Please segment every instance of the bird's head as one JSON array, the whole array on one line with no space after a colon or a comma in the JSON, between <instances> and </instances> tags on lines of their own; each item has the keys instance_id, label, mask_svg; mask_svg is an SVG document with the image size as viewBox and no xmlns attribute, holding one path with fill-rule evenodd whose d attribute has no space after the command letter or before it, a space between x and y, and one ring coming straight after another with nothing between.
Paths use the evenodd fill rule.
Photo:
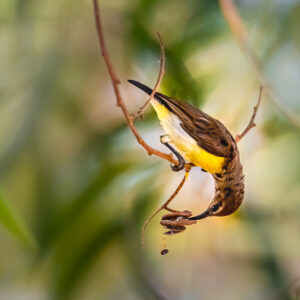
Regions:
<instances>
[{"instance_id":1,"label":"bird's head","mask_svg":"<svg viewBox=\"0 0 300 300\"><path fill-rule=\"evenodd\" d=\"M203 219L210 216L224 216L229 215L233 213L238 209L242 202L244 194L243 190L239 190L235 191L224 188L226 189L224 191L220 193L216 193L213 199L206 210L202 213L196 216L188 218L191 220L198 220Z\"/></svg>"}]
</instances>

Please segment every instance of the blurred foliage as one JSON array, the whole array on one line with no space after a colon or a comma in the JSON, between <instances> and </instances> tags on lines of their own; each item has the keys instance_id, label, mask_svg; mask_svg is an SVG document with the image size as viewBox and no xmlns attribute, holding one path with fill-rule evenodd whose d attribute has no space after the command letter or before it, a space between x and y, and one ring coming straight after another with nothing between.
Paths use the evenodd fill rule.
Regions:
<instances>
[{"instance_id":1,"label":"blurred foliage","mask_svg":"<svg viewBox=\"0 0 300 300\"><path fill-rule=\"evenodd\" d=\"M0 195L0 222L11 234L16 236L24 245L24 246L29 247L30 251L35 249L31 249L35 247L36 243L33 237L23 222L18 214L13 207L9 203L5 201L2 195Z\"/></svg>"},{"instance_id":2,"label":"blurred foliage","mask_svg":"<svg viewBox=\"0 0 300 300\"><path fill-rule=\"evenodd\" d=\"M145 219L174 189L183 175L173 173L166 162L148 156L137 144L124 122L122 114L116 106L113 92L98 46L91 1L43 1L1 0L0 5L0 61L1 69L0 92L0 174L1 184L0 211L1 272L0 277L0 299L294 299L300 298L300 241L299 236L300 220L300 131L265 97L257 118L257 126L239 145L246 176L246 198L240 210L234 216L206 220L192 227L183 234L166 239L171 253L163 257L159 255L162 235L158 216L149 226L146 235L146 249L142 251L140 245L140 230ZM172 0L112 1L105 0L100 2L104 28L112 59L122 83L122 92L131 112L135 112L147 97L126 83L126 79L136 79L151 86L155 82L159 66L159 47L155 33L160 32L166 48L166 72L161 89L166 94L186 100L222 120L234 134L241 132L248 121L258 93L259 83L247 59L235 42L220 11L217 1L205 0L176 1ZM283 106L300 114L298 79L300 75L299 1L238 0L237 6L248 29L250 43L264 64L264 72L279 94ZM210 175L194 169L188 182L173 204L175 208L199 211L207 206L213 191ZM140 132L152 146L167 151L159 143L160 127L150 107L143 120L137 123Z\"/></svg>"}]
</instances>

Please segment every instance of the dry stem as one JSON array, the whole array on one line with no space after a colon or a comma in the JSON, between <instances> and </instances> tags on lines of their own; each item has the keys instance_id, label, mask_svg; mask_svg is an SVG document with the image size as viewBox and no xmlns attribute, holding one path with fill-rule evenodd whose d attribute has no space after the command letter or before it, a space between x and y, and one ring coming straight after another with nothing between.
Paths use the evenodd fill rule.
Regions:
<instances>
[{"instance_id":1,"label":"dry stem","mask_svg":"<svg viewBox=\"0 0 300 300\"><path fill-rule=\"evenodd\" d=\"M247 126L243 132L239 135L236 136L235 141L238 142L254 127L256 126L255 122L254 121L260 104L263 88L264 87L260 87L260 89L258 101L256 106L254 106L253 111L253 113L249 122Z\"/></svg>"},{"instance_id":2,"label":"dry stem","mask_svg":"<svg viewBox=\"0 0 300 300\"><path fill-rule=\"evenodd\" d=\"M300 127L300 116L287 109L282 105L280 100L277 94L274 89L269 83L263 71L262 65L257 56L250 46L248 40L245 28L242 20L235 5L234 0L219 0L219 3L224 16L227 21L230 28L236 40L249 59L253 68L257 75L260 81L262 86L264 86L266 92L269 97L273 102L292 123L298 127Z\"/></svg>"},{"instance_id":3,"label":"dry stem","mask_svg":"<svg viewBox=\"0 0 300 300\"><path fill-rule=\"evenodd\" d=\"M93 0L96 25L101 51L111 80L116 98L116 103L121 109L124 115L126 121L131 130L139 144L144 147L149 155L153 154L169 161L174 164L178 164L177 160L173 158L172 154L166 154L155 149L149 146L139 134L134 125L134 121L135 117L143 115L142 114L153 97L161 82L164 74L165 58L165 53L163 44L160 36L158 32L158 37L160 44L161 50L160 69L157 81L153 90L149 98L145 104L139 109L138 113L134 116L130 115L123 99L120 92L119 87L120 81L117 76L112 65L109 53L106 47L105 41L102 29L101 18L99 12L99 6L97 0ZM192 166L191 164L186 164L185 167L186 173L183 179L180 183L176 190L160 209L155 212L145 223L142 230L142 245L144 245L144 233L147 225L154 216L163 209L168 210L172 212L177 212L167 207L167 206L174 198L182 188L188 176L190 170Z\"/></svg>"},{"instance_id":4,"label":"dry stem","mask_svg":"<svg viewBox=\"0 0 300 300\"><path fill-rule=\"evenodd\" d=\"M141 239L142 248L144 248L145 244L145 232L146 228L149 223L161 210L165 209L171 212L179 212L168 207L168 204L172 201L182 188L189 174L189 170L186 170L185 176L183 178L178 186L174 192L164 204L158 209L147 219L142 228Z\"/></svg>"},{"instance_id":5,"label":"dry stem","mask_svg":"<svg viewBox=\"0 0 300 300\"><path fill-rule=\"evenodd\" d=\"M151 100L154 96L159 87L164 75L165 63L165 51L163 43L160 35L158 31L157 34L160 45L161 53L160 64L160 68L159 73L156 84L155 85L151 94L148 99L144 104L138 111L134 117L134 118L141 117L145 110L149 104Z\"/></svg>"},{"instance_id":6,"label":"dry stem","mask_svg":"<svg viewBox=\"0 0 300 300\"><path fill-rule=\"evenodd\" d=\"M124 115L124 117L127 123L139 144L147 151L148 155L152 155L152 154L167 160L175 165L179 162L173 158L172 154L166 154L153 148L147 144L144 140L140 135L134 125L134 117L130 115L123 99L120 92L119 87L120 81L117 76L112 65L109 53L107 49L102 29L101 18L99 12L99 6L97 0L93 0L94 8L94 12L99 42L102 53L113 87L116 98L116 103L121 109ZM158 84L155 86L158 86L161 80L163 75L163 70L159 75ZM163 45L161 43L161 49L163 49ZM162 64L161 71L164 67ZM162 63L164 63L164 59L162 59ZM164 56L164 51L161 55ZM155 88L153 89L154 93L155 93ZM159 37L161 42L160 35Z\"/></svg>"}]
</instances>

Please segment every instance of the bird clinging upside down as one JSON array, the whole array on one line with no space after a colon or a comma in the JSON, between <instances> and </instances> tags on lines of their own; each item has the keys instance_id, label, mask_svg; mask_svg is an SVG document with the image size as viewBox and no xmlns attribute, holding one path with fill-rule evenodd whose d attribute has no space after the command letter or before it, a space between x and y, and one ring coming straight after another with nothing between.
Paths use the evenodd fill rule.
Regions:
<instances>
[{"instance_id":1,"label":"bird clinging upside down","mask_svg":"<svg viewBox=\"0 0 300 300\"><path fill-rule=\"evenodd\" d=\"M244 196L244 178L243 171L236 142L226 127L219 121L202 111L186 102L178 100L156 92L151 102L157 114L161 124L167 135L161 136L161 142L169 148L177 157L179 161L178 165L171 166L174 171L178 171L184 169L186 162L199 167L212 174L215 181L215 194L207 210L197 216L186 218L190 220L198 220L210 216L222 216L229 215L236 211L242 203ZM134 80L129 80L130 83L136 86L151 96L152 89Z\"/></svg>"}]
</instances>

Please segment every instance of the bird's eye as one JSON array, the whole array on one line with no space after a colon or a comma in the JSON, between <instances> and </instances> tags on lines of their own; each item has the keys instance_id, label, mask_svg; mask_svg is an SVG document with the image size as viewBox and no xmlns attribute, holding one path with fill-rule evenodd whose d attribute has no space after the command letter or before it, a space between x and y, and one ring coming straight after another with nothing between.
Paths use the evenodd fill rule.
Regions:
<instances>
[{"instance_id":1,"label":"bird's eye","mask_svg":"<svg viewBox=\"0 0 300 300\"><path fill-rule=\"evenodd\" d=\"M215 212L218 210L219 206L219 204L216 204L212 206L212 211Z\"/></svg>"}]
</instances>

